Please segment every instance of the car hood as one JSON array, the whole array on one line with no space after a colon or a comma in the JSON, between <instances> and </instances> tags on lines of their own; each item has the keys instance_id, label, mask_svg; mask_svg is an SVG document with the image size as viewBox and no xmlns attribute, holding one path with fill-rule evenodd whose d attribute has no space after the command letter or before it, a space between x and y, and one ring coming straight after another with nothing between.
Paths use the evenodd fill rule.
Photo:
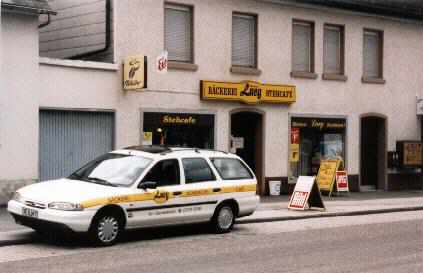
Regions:
<instances>
[{"instance_id":1,"label":"car hood","mask_svg":"<svg viewBox=\"0 0 423 273\"><path fill-rule=\"evenodd\" d=\"M23 199L45 203L54 202L66 202L79 203L90 200L100 198L105 198L125 194L129 194L132 190L129 188L108 186L76 180L72 180L64 178L63 179L46 181L29 185L18 190Z\"/></svg>"}]
</instances>

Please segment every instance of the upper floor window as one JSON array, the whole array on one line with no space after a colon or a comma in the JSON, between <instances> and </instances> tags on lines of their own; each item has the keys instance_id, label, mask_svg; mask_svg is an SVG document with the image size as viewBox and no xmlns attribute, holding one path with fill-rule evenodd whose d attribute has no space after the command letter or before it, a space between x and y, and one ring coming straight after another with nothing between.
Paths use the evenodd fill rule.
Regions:
<instances>
[{"instance_id":1,"label":"upper floor window","mask_svg":"<svg viewBox=\"0 0 423 273\"><path fill-rule=\"evenodd\" d=\"M333 25L325 24L324 29L324 52L323 56L324 62L324 73L331 74L344 75L344 27L342 26Z\"/></svg>"},{"instance_id":2,"label":"upper floor window","mask_svg":"<svg viewBox=\"0 0 423 273\"><path fill-rule=\"evenodd\" d=\"M180 62L193 63L193 11L192 7L182 5L166 4L165 7L165 48L168 52L168 57L169 61L175 61Z\"/></svg>"},{"instance_id":3,"label":"upper floor window","mask_svg":"<svg viewBox=\"0 0 423 273\"><path fill-rule=\"evenodd\" d=\"M374 79L383 79L383 32L376 30L369 30L365 29L363 37L363 81Z\"/></svg>"},{"instance_id":4,"label":"upper floor window","mask_svg":"<svg viewBox=\"0 0 423 273\"><path fill-rule=\"evenodd\" d=\"M299 72L314 73L314 23L305 21L293 20L292 33L293 37L292 40L292 73Z\"/></svg>"},{"instance_id":5,"label":"upper floor window","mask_svg":"<svg viewBox=\"0 0 423 273\"><path fill-rule=\"evenodd\" d=\"M240 66L253 68L257 68L257 17L254 15L235 13L233 13L232 20L232 66Z\"/></svg>"}]
</instances>

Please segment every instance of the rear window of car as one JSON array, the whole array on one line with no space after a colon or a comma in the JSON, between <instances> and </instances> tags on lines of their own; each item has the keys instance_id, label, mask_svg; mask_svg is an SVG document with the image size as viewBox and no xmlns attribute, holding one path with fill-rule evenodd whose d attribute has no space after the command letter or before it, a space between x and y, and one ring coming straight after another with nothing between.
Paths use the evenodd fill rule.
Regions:
<instances>
[{"instance_id":1,"label":"rear window of car","mask_svg":"<svg viewBox=\"0 0 423 273\"><path fill-rule=\"evenodd\" d=\"M186 159L182 159L182 163L185 175L185 182L188 183L192 183L210 181L215 181L216 179L209 165L205 159L201 158L184 158Z\"/></svg>"},{"instance_id":2,"label":"rear window of car","mask_svg":"<svg viewBox=\"0 0 423 273\"><path fill-rule=\"evenodd\" d=\"M244 163L239 160L235 158L211 158L210 160L218 172L222 179L226 180L249 179L253 178L253 176L249 169L246 167Z\"/></svg>"}]
</instances>

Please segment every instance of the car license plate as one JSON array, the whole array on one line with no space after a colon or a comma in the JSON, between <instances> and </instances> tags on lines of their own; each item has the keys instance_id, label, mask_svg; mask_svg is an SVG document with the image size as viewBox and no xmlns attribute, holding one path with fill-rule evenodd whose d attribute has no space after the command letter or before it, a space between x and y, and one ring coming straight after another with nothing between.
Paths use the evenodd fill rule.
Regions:
<instances>
[{"instance_id":1,"label":"car license plate","mask_svg":"<svg viewBox=\"0 0 423 273\"><path fill-rule=\"evenodd\" d=\"M34 218L38 218L38 212L37 210L23 207L22 210L22 215L25 216L31 217Z\"/></svg>"}]
</instances>

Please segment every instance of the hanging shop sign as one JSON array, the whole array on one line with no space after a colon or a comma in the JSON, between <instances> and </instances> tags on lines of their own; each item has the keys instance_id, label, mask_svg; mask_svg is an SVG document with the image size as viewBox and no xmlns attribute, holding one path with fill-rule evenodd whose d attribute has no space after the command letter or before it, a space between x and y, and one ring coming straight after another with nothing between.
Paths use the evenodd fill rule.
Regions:
<instances>
[{"instance_id":1,"label":"hanging shop sign","mask_svg":"<svg viewBox=\"0 0 423 273\"><path fill-rule=\"evenodd\" d=\"M167 51L163 51L156 59L156 64L155 64L157 72L162 74L167 73L168 65L168 53Z\"/></svg>"},{"instance_id":2,"label":"hanging shop sign","mask_svg":"<svg viewBox=\"0 0 423 273\"><path fill-rule=\"evenodd\" d=\"M423 143L419 141L397 141L396 146L398 153L400 167L412 167L421 168L423 164Z\"/></svg>"},{"instance_id":3,"label":"hanging shop sign","mask_svg":"<svg viewBox=\"0 0 423 273\"><path fill-rule=\"evenodd\" d=\"M293 127L302 128L311 128L320 130L329 129L345 129L346 127L346 120L344 119L334 119L314 118L293 118L291 126Z\"/></svg>"},{"instance_id":4,"label":"hanging shop sign","mask_svg":"<svg viewBox=\"0 0 423 273\"><path fill-rule=\"evenodd\" d=\"M142 89L147 87L147 60L146 56L142 55L137 55L135 56L131 56L127 57L124 61L123 68L123 90L137 90Z\"/></svg>"},{"instance_id":5,"label":"hanging shop sign","mask_svg":"<svg viewBox=\"0 0 423 273\"><path fill-rule=\"evenodd\" d=\"M300 176L297 181L292 195L291 196L290 201L288 205L288 209L299 210L313 209L320 210L325 210L325 208L321 195L318 184L316 181L315 177L307 176Z\"/></svg>"},{"instance_id":6,"label":"hanging shop sign","mask_svg":"<svg viewBox=\"0 0 423 273\"><path fill-rule=\"evenodd\" d=\"M336 174L336 188L337 192L349 192L348 179L347 172L345 171L337 171Z\"/></svg>"},{"instance_id":7,"label":"hanging shop sign","mask_svg":"<svg viewBox=\"0 0 423 273\"><path fill-rule=\"evenodd\" d=\"M334 160L321 160L320 166L319 169L317 176L317 181L319 185L320 190L329 192L329 196L330 196L333 190L336 174L341 164L341 160L337 160L333 159Z\"/></svg>"},{"instance_id":8,"label":"hanging shop sign","mask_svg":"<svg viewBox=\"0 0 423 273\"><path fill-rule=\"evenodd\" d=\"M267 103L289 104L296 101L296 86L286 85L263 84L253 81L245 81L237 83L229 82L201 81L200 84L201 99L206 100L240 101L248 104Z\"/></svg>"}]
</instances>

